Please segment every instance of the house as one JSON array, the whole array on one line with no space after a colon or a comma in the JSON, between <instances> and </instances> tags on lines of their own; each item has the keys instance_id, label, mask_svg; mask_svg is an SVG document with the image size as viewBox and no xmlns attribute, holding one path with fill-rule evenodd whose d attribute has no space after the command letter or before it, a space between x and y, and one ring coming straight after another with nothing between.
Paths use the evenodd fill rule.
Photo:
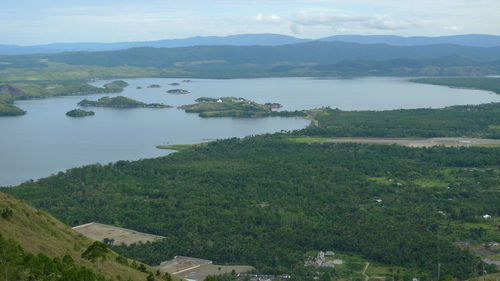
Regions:
<instances>
[{"instance_id":1,"label":"house","mask_svg":"<svg viewBox=\"0 0 500 281\"><path fill-rule=\"evenodd\" d=\"M223 102L222 99L218 99L217 102L218 103L222 103Z\"/></svg>"},{"instance_id":2,"label":"house","mask_svg":"<svg viewBox=\"0 0 500 281\"><path fill-rule=\"evenodd\" d=\"M378 203L382 203L382 201L383 200L379 199L374 200Z\"/></svg>"},{"instance_id":3,"label":"house","mask_svg":"<svg viewBox=\"0 0 500 281\"><path fill-rule=\"evenodd\" d=\"M482 218L486 219L490 219L491 217L491 215L486 214L482 216L484 217Z\"/></svg>"},{"instance_id":4,"label":"house","mask_svg":"<svg viewBox=\"0 0 500 281\"><path fill-rule=\"evenodd\" d=\"M324 255L326 257L334 257L335 255L336 254L332 251L326 251Z\"/></svg>"}]
</instances>

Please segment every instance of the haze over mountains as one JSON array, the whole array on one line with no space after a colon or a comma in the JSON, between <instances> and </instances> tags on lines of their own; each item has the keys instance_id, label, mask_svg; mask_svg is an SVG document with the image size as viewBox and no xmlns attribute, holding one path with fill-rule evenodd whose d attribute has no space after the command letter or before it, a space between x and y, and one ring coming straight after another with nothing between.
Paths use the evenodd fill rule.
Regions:
<instances>
[{"instance_id":1,"label":"haze over mountains","mask_svg":"<svg viewBox=\"0 0 500 281\"><path fill-rule=\"evenodd\" d=\"M131 42L101 43L57 43L42 45L27 46L7 45L0 45L0 55L15 55L24 54L47 53L69 52L76 51L107 51L141 47L170 48L200 46L219 46L223 45L236 46L276 46L309 42L314 41L337 42L344 42L364 44L384 44L396 46L414 46L444 44L449 44L473 47L493 47L500 46L500 36L492 35L473 34L433 37L406 37L390 35L337 35L316 40L308 39L303 39L285 35L275 34L241 34L237 35L223 36L194 37L179 39L169 39L153 41Z\"/></svg>"}]
</instances>

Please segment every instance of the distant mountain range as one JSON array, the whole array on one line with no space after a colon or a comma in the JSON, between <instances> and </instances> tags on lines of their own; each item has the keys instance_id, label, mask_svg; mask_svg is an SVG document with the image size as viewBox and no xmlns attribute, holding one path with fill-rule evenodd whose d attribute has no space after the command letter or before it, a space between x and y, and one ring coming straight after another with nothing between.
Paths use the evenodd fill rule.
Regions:
<instances>
[{"instance_id":1,"label":"distant mountain range","mask_svg":"<svg viewBox=\"0 0 500 281\"><path fill-rule=\"evenodd\" d=\"M92 52L68 52L53 54L5 55L0 56L0 69L14 69L31 68L44 69L48 67L84 67L105 67L111 77L123 77L123 75L110 75L120 67L133 68L132 73L141 72L152 69L156 71L148 76L207 78L237 78L291 76L358 76L362 75L429 76L465 76L494 75L500 73L500 47L476 47L447 44L416 46L395 46L384 44L368 44L337 42L312 41L312 42L274 46L201 46L170 48L162 48L142 47L119 50ZM102 77L95 73L89 77ZM142 74L133 74L134 77Z\"/></svg>"},{"instance_id":2,"label":"distant mountain range","mask_svg":"<svg viewBox=\"0 0 500 281\"><path fill-rule=\"evenodd\" d=\"M103 51L120 50L139 47L172 48L182 47L205 46L219 46L223 45L234 46L276 46L309 42L314 41L339 42L344 42L364 44L384 44L398 46L420 46L425 45L448 44L475 47L493 47L500 46L500 36L475 34L433 37L405 37L389 35L339 35L323 38L317 40L296 38L291 36L275 34L242 34L238 35L224 36L193 37L182 39L170 39L154 41L132 42L102 43L57 43L42 45L27 46L7 45L0 45L0 55L11 55L45 53L52 53L82 51Z\"/></svg>"},{"instance_id":3,"label":"distant mountain range","mask_svg":"<svg viewBox=\"0 0 500 281\"><path fill-rule=\"evenodd\" d=\"M495 47L500 46L500 36L493 35L471 34L466 35L458 35L434 37L407 37L388 35L338 35L319 39L320 41L337 42L348 42L364 44L384 44L398 46L417 46L426 45L449 44L476 47Z\"/></svg>"}]
</instances>

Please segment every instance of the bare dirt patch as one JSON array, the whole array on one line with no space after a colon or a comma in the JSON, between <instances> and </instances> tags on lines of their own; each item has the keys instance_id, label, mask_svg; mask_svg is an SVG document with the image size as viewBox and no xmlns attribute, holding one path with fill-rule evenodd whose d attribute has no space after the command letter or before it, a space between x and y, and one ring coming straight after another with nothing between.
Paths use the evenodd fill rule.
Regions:
<instances>
[{"instance_id":1,"label":"bare dirt patch","mask_svg":"<svg viewBox=\"0 0 500 281\"><path fill-rule=\"evenodd\" d=\"M429 147L436 146L459 147L481 146L485 146L490 147L500 146L500 139L493 139L471 138L333 138L324 141L326 142L335 143L359 143L368 144L399 145L411 147Z\"/></svg>"},{"instance_id":2,"label":"bare dirt patch","mask_svg":"<svg viewBox=\"0 0 500 281\"><path fill-rule=\"evenodd\" d=\"M74 230L93 240L102 241L106 238L113 239L113 245L119 245L123 244L128 245L141 242L144 243L148 242L152 242L163 239L165 237L149 234L143 233L133 230L107 225L92 222L87 224L82 225L73 227L73 231Z\"/></svg>"},{"instance_id":3,"label":"bare dirt patch","mask_svg":"<svg viewBox=\"0 0 500 281\"><path fill-rule=\"evenodd\" d=\"M187 257L177 256L173 259L162 263L157 267L161 271L168 272L177 276L184 279L190 280L201 281L205 279L209 275L217 275L225 273L229 273L233 271L233 270L237 273L244 273L256 269L250 266L231 266L215 265L209 260Z\"/></svg>"},{"instance_id":4,"label":"bare dirt patch","mask_svg":"<svg viewBox=\"0 0 500 281\"><path fill-rule=\"evenodd\" d=\"M233 271L233 270L237 273L243 273L248 272L254 269L253 267L249 266L227 266L208 264L210 265L203 265L197 268L177 274L176 275L184 279L191 280L201 281L205 279L209 275L217 275L225 273L229 273Z\"/></svg>"}]
</instances>

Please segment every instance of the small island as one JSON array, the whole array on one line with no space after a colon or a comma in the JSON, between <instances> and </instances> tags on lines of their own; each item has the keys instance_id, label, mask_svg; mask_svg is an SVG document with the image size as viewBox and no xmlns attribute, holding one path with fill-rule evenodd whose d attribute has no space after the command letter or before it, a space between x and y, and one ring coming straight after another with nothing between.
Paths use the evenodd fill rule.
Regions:
<instances>
[{"instance_id":1,"label":"small island","mask_svg":"<svg viewBox=\"0 0 500 281\"><path fill-rule=\"evenodd\" d=\"M142 87L141 86L137 86L136 89L142 89Z\"/></svg>"},{"instance_id":2,"label":"small island","mask_svg":"<svg viewBox=\"0 0 500 281\"><path fill-rule=\"evenodd\" d=\"M114 98L107 97L103 97L97 100L98 101L93 101L85 99L79 102L78 105L84 107L99 107L120 108L141 108L139 107L148 108L170 108L171 106L160 103L154 103L148 104L132 99L122 96L112 97Z\"/></svg>"},{"instance_id":3,"label":"small island","mask_svg":"<svg viewBox=\"0 0 500 281\"><path fill-rule=\"evenodd\" d=\"M188 79L186 80L181 81L184 83L189 83L193 81Z\"/></svg>"},{"instance_id":4,"label":"small island","mask_svg":"<svg viewBox=\"0 0 500 281\"><path fill-rule=\"evenodd\" d=\"M68 111L66 114L67 116L72 117L82 117L91 116L95 115L95 112L91 111L87 111L80 109L73 109L75 110Z\"/></svg>"},{"instance_id":5,"label":"small island","mask_svg":"<svg viewBox=\"0 0 500 281\"><path fill-rule=\"evenodd\" d=\"M183 89L171 89L173 90L168 90L167 93L174 94L188 94L191 92Z\"/></svg>"},{"instance_id":6,"label":"small island","mask_svg":"<svg viewBox=\"0 0 500 281\"><path fill-rule=\"evenodd\" d=\"M171 83L168 85L173 86L178 86L182 84L178 83L174 82L176 83Z\"/></svg>"},{"instance_id":7,"label":"small island","mask_svg":"<svg viewBox=\"0 0 500 281\"><path fill-rule=\"evenodd\" d=\"M286 111L272 111L270 107L263 104L259 104L255 102L243 98L227 97L222 97L218 99L207 97L202 97L197 99L195 104L181 106L180 108L184 110L188 113L198 113L200 117L229 117L250 118L274 116L296 117L298 116L302 117L308 115L303 111L296 111L292 112Z\"/></svg>"},{"instance_id":8,"label":"small island","mask_svg":"<svg viewBox=\"0 0 500 281\"><path fill-rule=\"evenodd\" d=\"M149 85L148 88L160 88L162 87L158 84L151 84L153 85Z\"/></svg>"},{"instance_id":9,"label":"small island","mask_svg":"<svg viewBox=\"0 0 500 281\"><path fill-rule=\"evenodd\" d=\"M118 93L123 91L126 86L130 85L126 82L122 80L115 80L117 81L113 81L102 86L105 90L105 92L112 93Z\"/></svg>"}]
</instances>

